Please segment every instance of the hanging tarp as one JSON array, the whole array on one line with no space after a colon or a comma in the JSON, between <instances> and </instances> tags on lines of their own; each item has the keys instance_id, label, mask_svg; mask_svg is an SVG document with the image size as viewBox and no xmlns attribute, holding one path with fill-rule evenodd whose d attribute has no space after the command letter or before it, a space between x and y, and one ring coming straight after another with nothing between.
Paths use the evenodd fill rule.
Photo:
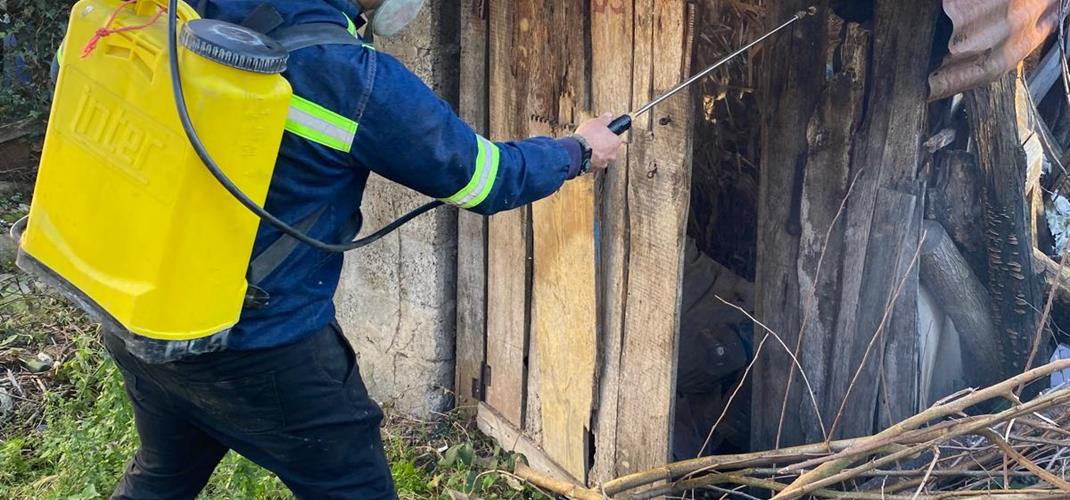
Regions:
<instances>
[{"instance_id":1,"label":"hanging tarp","mask_svg":"<svg viewBox=\"0 0 1070 500\"><path fill-rule=\"evenodd\" d=\"M930 96L933 100L951 96L994 80L1014 68L1056 30L1059 17L1058 0L943 0L944 10L953 23L954 29L949 45L949 53L941 67L930 75Z\"/></svg>"}]
</instances>

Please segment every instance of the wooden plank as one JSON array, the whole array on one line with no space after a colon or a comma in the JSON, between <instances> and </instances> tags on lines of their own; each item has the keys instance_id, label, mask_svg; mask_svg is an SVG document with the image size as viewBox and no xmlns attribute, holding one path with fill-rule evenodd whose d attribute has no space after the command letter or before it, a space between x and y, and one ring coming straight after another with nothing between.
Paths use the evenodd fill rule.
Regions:
<instances>
[{"instance_id":1,"label":"wooden plank","mask_svg":"<svg viewBox=\"0 0 1070 500\"><path fill-rule=\"evenodd\" d=\"M684 236L689 199L690 179L692 102L690 93L684 92L636 121L629 158L628 219L630 257L624 329L621 358L618 421L627 427L627 432L617 432L618 468L620 472L631 472L663 464L670 458L675 388L678 319ZM686 1L682 0L637 1L635 9L635 62L633 84L633 104L642 103L655 94L669 89L686 75L690 58Z\"/></svg>"},{"instance_id":2,"label":"wooden plank","mask_svg":"<svg viewBox=\"0 0 1070 500\"><path fill-rule=\"evenodd\" d=\"M489 405L481 403L478 410L477 419L477 426L479 430L496 441L504 450L522 454L527 460L530 467L560 480L579 485L564 469L547 456L537 444L527 437L518 429L509 423L507 419L500 415Z\"/></svg>"},{"instance_id":3,"label":"wooden plank","mask_svg":"<svg viewBox=\"0 0 1070 500\"><path fill-rule=\"evenodd\" d=\"M843 254L843 233L841 207L850 185L850 155L854 138L861 123L866 85L867 61L870 50L870 33L853 23L842 26L843 22L835 18L829 18L830 28L839 25L845 35L834 52L841 58L835 66L841 69L829 79L807 128L808 149L799 199L799 238L797 273L799 284L801 323L797 330L779 332L793 350L798 346L800 363L806 371L809 387L798 372L788 377L792 382L788 394L777 394L770 415L759 417L771 437L789 435L793 444L800 435L806 443L824 440L818 415L814 410L808 389L820 395L827 387L827 366L835 357L831 348L838 308L835 295L841 276L838 264ZM781 390L779 384L766 392L777 393ZM782 354L778 354L783 363L792 363ZM775 344L767 344L767 348L776 351ZM762 370L775 370L775 364Z\"/></svg>"},{"instance_id":4,"label":"wooden plank","mask_svg":"<svg viewBox=\"0 0 1070 500\"><path fill-rule=\"evenodd\" d=\"M901 410L901 400L891 394L879 394L880 367L890 358L909 357L911 353L889 352L888 348L914 350L917 327L916 306L917 265L907 265L920 246L920 213L918 209L916 174L922 161L921 144L927 125L927 68L917 64L918 57L931 51L937 5L927 0L877 0L873 41L872 74L865 121L855 142L850 174L858 179L847 210L840 307L833 344L839 357L830 367L828 392L822 411L834 437L866 435L874 433L874 414L884 418ZM884 199L896 206L884 206Z\"/></svg>"},{"instance_id":5,"label":"wooden plank","mask_svg":"<svg viewBox=\"0 0 1070 500\"><path fill-rule=\"evenodd\" d=\"M457 318L455 384L456 406L469 415L475 415L476 405L482 398L482 364L484 360L486 324L486 248L487 236L486 217L463 210L458 214L457 293ZM460 116L480 134L488 135L488 106L487 51L488 21L485 2L481 0L462 0L461 10L460 103Z\"/></svg>"},{"instance_id":6,"label":"wooden plank","mask_svg":"<svg viewBox=\"0 0 1070 500\"><path fill-rule=\"evenodd\" d=\"M539 343L535 341L535 336L533 331L528 340L528 352L526 360L528 368L525 381L525 400L523 429L525 436L541 446L544 438L542 430L543 423L542 410L542 372L541 368L544 359L539 347ZM530 307L534 308L534 291L533 286L531 290L532 300ZM533 271L532 276L532 286L535 276Z\"/></svg>"},{"instance_id":7,"label":"wooden plank","mask_svg":"<svg viewBox=\"0 0 1070 500\"><path fill-rule=\"evenodd\" d=\"M527 261L528 250L527 231L529 220L527 210L515 210L490 217L488 234L488 260L487 313L487 329L486 346L490 377L486 381L486 401L514 425L522 426L523 418L526 335L527 271L525 265L517 265Z\"/></svg>"},{"instance_id":8,"label":"wooden plank","mask_svg":"<svg viewBox=\"0 0 1070 500\"><path fill-rule=\"evenodd\" d=\"M783 337L794 349L801 327L803 310L817 308L827 310L839 300L817 297L815 306L798 307L802 300L799 282L800 267L804 277L816 270L816 263L800 262L800 245L802 234L802 200L807 164L810 124L822 118L812 116L815 111L822 112L820 104L825 86L826 48L817 42L827 38L827 10L822 10L815 19L799 22L787 33L770 40L763 50L764 73L759 90L763 107L759 188L755 305L757 318ZM784 429L780 425L780 415L792 361L783 350L767 344L757 356L752 376L752 449L773 449L782 433L780 444L785 446L810 442L819 429L803 427L800 419L786 418ZM773 20L785 19L809 4L804 0L771 3L768 17ZM830 124L828 161L836 159L840 131L845 124ZM827 231L828 223L816 208L805 211L815 232ZM788 400L793 411L802 403L799 383L793 383L794 401ZM813 168L831 176L836 166L814 163ZM811 336L809 348L825 347L829 342ZM754 341L758 346L766 333L756 327ZM839 267L831 262L823 265L825 269ZM815 360L805 360L803 365L809 367ZM831 88L829 92L850 90ZM811 182L811 192L818 187ZM830 322L815 317L815 321Z\"/></svg>"},{"instance_id":9,"label":"wooden plank","mask_svg":"<svg viewBox=\"0 0 1070 500\"><path fill-rule=\"evenodd\" d=\"M579 481L584 482L587 474L588 445L595 366L596 304L593 178L586 177L570 181L556 194L532 205L533 237L532 342L529 363L529 403L538 398L538 409L529 404L529 413L538 412L541 444L546 453ZM585 55L586 36L583 3L567 0L553 0L550 14L532 22L537 41L546 41L541 59L549 64L546 81L549 86L541 91L550 96L550 105L557 108L545 110L552 133L558 135L569 134L586 114L588 70Z\"/></svg>"},{"instance_id":10,"label":"wooden plank","mask_svg":"<svg viewBox=\"0 0 1070 500\"><path fill-rule=\"evenodd\" d=\"M517 94L512 104L515 114L515 137L552 136L561 125L557 97L561 91L561 85L565 77L560 65L564 50L557 41L555 21L551 16L560 8L556 5L536 0L518 0L510 2L511 16L516 24L512 33L515 58L513 70L519 85L523 85L523 92ZM532 213L529 208L528 238L529 242L529 288L527 348L523 431L527 437L540 446L543 444L542 419L542 380L543 370L539 369L543 362L552 363L552 358L545 357L541 352L532 332L532 322L534 295L532 288L535 277L534 269ZM530 78L529 75L543 75L543 78Z\"/></svg>"},{"instance_id":11,"label":"wooden plank","mask_svg":"<svg viewBox=\"0 0 1070 500\"><path fill-rule=\"evenodd\" d=\"M545 451L578 480L585 481L587 471L588 443L595 365L595 344L596 336L595 297L593 179L585 178L571 181L556 195L535 204L533 211L534 238L533 333L539 355L537 367L540 374L540 385L542 445Z\"/></svg>"},{"instance_id":12,"label":"wooden plank","mask_svg":"<svg viewBox=\"0 0 1070 500\"><path fill-rule=\"evenodd\" d=\"M598 342L596 384L597 397L592 425L595 438L595 455L589 479L593 483L608 481L618 475L616 451L618 395L620 388L620 358L627 270L626 221L626 208L629 155L626 148L619 161L596 179L599 203L598 232L600 236L597 258L599 263L596 272L600 289L598 295L599 338ZM619 113L632 107L631 85L621 85L632 78L632 51L621 49L633 46L633 0L591 0L592 83L591 98L594 115L608 110Z\"/></svg>"},{"instance_id":13,"label":"wooden plank","mask_svg":"<svg viewBox=\"0 0 1070 500\"><path fill-rule=\"evenodd\" d=\"M883 343L877 378L879 385L878 428L883 429L912 416L918 411L919 392L918 313L918 296L920 285L919 255L922 243L922 190L920 185L912 192L882 188L878 194L874 219L883 223L888 230L875 232L871 235L871 257L876 262L888 262L894 264L886 289L889 293L880 310L892 309L885 330L881 332ZM872 251L881 248L896 248L896 255ZM899 222L892 226L891 221Z\"/></svg>"},{"instance_id":14,"label":"wooden plank","mask_svg":"<svg viewBox=\"0 0 1070 500\"><path fill-rule=\"evenodd\" d=\"M527 343L528 266L530 221L527 209L519 209L492 216L488 224L487 338L486 353L491 377L486 382L485 401L514 426L523 426L525 375L525 359ZM513 10L517 3L502 1L489 2L490 20L489 58L491 79L489 116L491 139L498 140L520 137L522 130L517 96L527 96L527 78L518 78L528 59L525 52L515 47L514 32L517 28Z\"/></svg>"},{"instance_id":15,"label":"wooden plank","mask_svg":"<svg viewBox=\"0 0 1070 500\"><path fill-rule=\"evenodd\" d=\"M1029 81L1028 90L1033 99L1038 103L1046 97L1052 88L1061 76L1061 66L1060 62L1061 52L1057 43L1048 50L1041 61L1029 76Z\"/></svg>"}]
</instances>

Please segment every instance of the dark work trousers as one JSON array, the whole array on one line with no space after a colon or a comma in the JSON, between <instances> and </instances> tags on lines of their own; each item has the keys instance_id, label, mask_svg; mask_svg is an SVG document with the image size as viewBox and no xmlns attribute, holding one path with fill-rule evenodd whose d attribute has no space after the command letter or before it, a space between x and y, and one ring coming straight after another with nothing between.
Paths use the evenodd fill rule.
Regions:
<instances>
[{"instance_id":1,"label":"dark work trousers","mask_svg":"<svg viewBox=\"0 0 1070 500\"><path fill-rule=\"evenodd\" d=\"M233 450L278 475L299 499L395 499L396 495L380 437L381 410L368 395L359 374L355 354L337 327L331 326L294 345L259 351L229 351L202 355L186 360L163 364L146 364L129 354L120 338L105 333L105 343L121 370L133 408L141 443L112 498L117 499L193 499L204 487L227 450Z\"/></svg>"}]
</instances>

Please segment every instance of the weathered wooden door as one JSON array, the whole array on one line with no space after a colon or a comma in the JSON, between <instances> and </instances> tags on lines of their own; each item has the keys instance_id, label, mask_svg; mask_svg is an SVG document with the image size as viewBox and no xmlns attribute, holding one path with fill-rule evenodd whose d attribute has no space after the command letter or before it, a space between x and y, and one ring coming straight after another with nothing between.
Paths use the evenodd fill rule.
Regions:
<instances>
[{"instance_id":1,"label":"weathered wooden door","mask_svg":"<svg viewBox=\"0 0 1070 500\"><path fill-rule=\"evenodd\" d=\"M683 94L637 121L624 159L606 173L570 181L559 193L530 207L490 217L484 232L481 220L462 216L461 260L485 252L486 268L461 261L459 334L458 389L478 379L480 425L504 446L524 452L535 466L581 483L664 463L669 456L674 386L680 269L690 181L690 100ZM685 0L497 0L462 4L463 107L471 120L486 115L490 138L500 141L537 135L564 136L595 111L625 112L675 84L687 72L689 7ZM479 284L485 283L485 336L474 335L479 321ZM485 340L483 366L472 368L476 340ZM475 74L480 61L486 61L484 75ZM479 107L479 95L487 96L485 109Z\"/></svg>"}]
</instances>

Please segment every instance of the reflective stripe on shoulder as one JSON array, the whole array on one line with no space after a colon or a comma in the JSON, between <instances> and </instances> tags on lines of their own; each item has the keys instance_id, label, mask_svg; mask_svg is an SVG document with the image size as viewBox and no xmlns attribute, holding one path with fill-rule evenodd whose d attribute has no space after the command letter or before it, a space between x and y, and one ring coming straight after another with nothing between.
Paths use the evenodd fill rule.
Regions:
<instances>
[{"instance_id":1,"label":"reflective stripe on shoulder","mask_svg":"<svg viewBox=\"0 0 1070 500\"><path fill-rule=\"evenodd\" d=\"M451 197L442 201L465 209L469 209L479 205L488 197L494 186L500 161L500 150L498 146L484 137L475 135L478 151L474 173L467 185Z\"/></svg>"},{"instance_id":2,"label":"reflective stripe on shoulder","mask_svg":"<svg viewBox=\"0 0 1070 500\"><path fill-rule=\"evenodd\" d=\"M358 123L299 96L294 95L292 99L286 124L285 130L305 139L342 152L350 152L358 127Z\"/></svg>"}]
</instances>

